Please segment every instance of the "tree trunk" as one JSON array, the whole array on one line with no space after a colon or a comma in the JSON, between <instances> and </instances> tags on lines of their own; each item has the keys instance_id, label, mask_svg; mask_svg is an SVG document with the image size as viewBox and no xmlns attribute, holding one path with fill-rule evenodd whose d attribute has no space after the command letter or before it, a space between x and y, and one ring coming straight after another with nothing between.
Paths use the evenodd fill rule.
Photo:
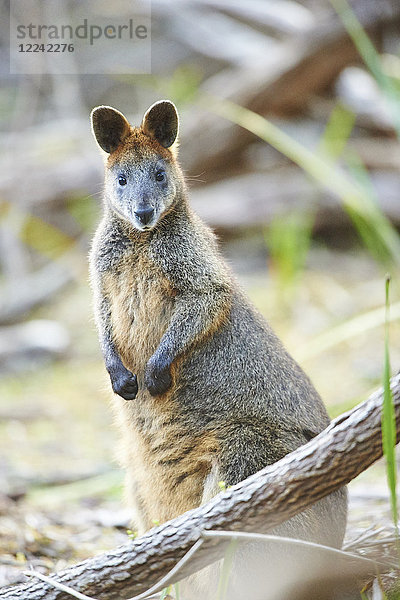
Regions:
<instances>
[{"instance_id":1,"label":"tree trunk","mask_svg":"<svg viewBox=\"0 0 400 600\"><path fill-rule=\"evenodd\" d=\"M55 580L100 600L116 600L142 593L164 576L200 538L203 530L227 530L265 533L347 483L382 456L381 423L382 391L377 391L366 401L336 419L318 436L282 459L215 497L210 502L156 528L134 541L116 549L80 563L55 575ZM40 582L16 586L0 592L0 599L25 600L69 600L70 596L46 583ZM226 546L224 540L206 538L199 550L179 574L179 579L222 557ZM391 381L396 413L396 432L400 434L400 373Z\"/></svg>"}]
</instances>

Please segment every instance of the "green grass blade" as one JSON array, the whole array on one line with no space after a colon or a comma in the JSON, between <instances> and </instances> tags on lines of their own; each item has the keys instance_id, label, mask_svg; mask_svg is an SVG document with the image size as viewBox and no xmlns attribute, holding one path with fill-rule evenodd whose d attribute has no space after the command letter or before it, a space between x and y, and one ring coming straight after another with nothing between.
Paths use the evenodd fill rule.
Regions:
<instances>
[{"instance_id":1,"label":"green grass blade","mask_svg":"<svg viewBox=\"0 0 400 600\"><path fill-rule=\"evenodd\" d=\"M375 235L376 228L380 229L383 224L382 219L386 219L379 207L377 198L368 171L358 155L353 151L348 151L345 153L346 163L353 178L364 191L364 202L370 206L370 211L376 215L374 222L367 222L361 217L355 214L353 216L353 221L357 223L357 228L362 239L366 247L375 258L382 263L389 265L390 261L390 256L387 248L380 237Z\"/></svg>"},{"instance_id":2,"label":"green grass blade","mask_svg":"<svg viewBox=\"0 0 400 600\"><path fill-rule=\"evenodd\" d=\"M330 0L332 5L342 21L347 31L364 62L376 80L380 88L387 100L392 117L394 126L400 140L400 95L396 87L391 78L387 76L383 69L380 57L373 44L354 13L347 0Z\"/></svg>"},{"instance_id":3,"label":"green grass blade","mask_svg":"<svg viewBox=\"0 0 400 600\"><path fill-rule=\"evenodd\" d=\"M330 328L316 336L303 346L297 349L296 358L301 361L308 360L324 352L341 343L346 342L355 337L363 334L375 328L383 326L388 319L389 322L400 321L400 301L391 305L390 315L386 314L385 307L379 307L364 313L358 314L354 317L348 320Z\"/></svg>"},{"instance_id":4,"label":"green grass blade","mask_svg":"<svg viewBox=\"0 0 400 600\"><path fill-rule=\"evenodd\" d=\"M337 159L342 155L349 139L354 126L356 117L353 111L349 110L339 102L333 109L331 113L320 143L319 147L322 153L332 159Z\"/></svg>"},{"instance_id":5,"label":"green grass blade","mask_svg":"<svg viewBox=\"0 0 400 600\"><path fill-rule=\"evenodd\" d=\"M287 296L288 300L293 300L292 296L296 285L304 269L310 245L316 215L317 195L314 202L312 197L310 204L306 210L295 210L275 217L265 232L265 242L268 247L273 266L277 273L281 289L280 295L283 300ZM323 155L332 160L338 159L342 155L352 131L355 120L355 114L339 103L332 110L326 127L319 144L319 149Z\"/></svg>"},{"instance_id":6,"label":"green grass blade","mask_svg":"<svg viewBox=\"0 0 400 600\"><path fill-rule=\"evenodd\" d=\"M274 218L265 233L265 242L268 248L274 266L278 272L281 284L284 289L291 289L299 278L304 268L311 241L311 237L314 220L314 215L310 212L303 212L295 211L288 215L284 215Z\"/></svg>"},{"instance_id":7,"label":"green grass blade","mask_svg":"<svg viewBox=\"0 0 400 600\"><path fill-rule=\"evenodd\" d=\"M201 103L207 109L241 126L261 138L286 156L299 166L324 188L329 190L341 200L343 206L351 217L364 240L366 235L373 236L373 240L368 243L385 248L385 255L390 258L383 262L393 264L400 265L400 237L389 221L375 204L368 201L363 187L351 178L330 159L313 152L292 138L269 121L261 116L246 108L237 105L230 101L207 96L203 96Z\"/></svg>"},{"instance_id":8,"label":"green grass blade","mask_svg":"<svg viewBox=\"0 0 400 600\"><path fill-rule=\"evenodd\" d=\"M317 195L315 195L315 201L311 198L310 206L306 209L292 211L274 218L265 233L265 242L268 247L273 266L277 273L281 289L280 293L282 300L286 295L289 300L293 300L292 296L296 285L304 269L310 245L316 215ZM355 114L339 103L332 110L326 127L319 144L321 154L332 160L336 160L342 155L352 131L355 120Z\"/></svg>"},{"instance_id":9,"label":"green grass blade","mask_svg":"<svg viewBox=\"0 0 400 600\"><path fill-rule=\"evenodd\" d=\"M383 379L384 395L382 417L382 440L383 452L386 459L386 463L387 479L390 492L390 496L392 515L393 520L397 538L398 536L398 516L396 486L397 482L396 473L396 457L395 453L396 439L396 427L394 406L392 394L390 387L390 377L391 371L390 364L389 341L389 311L390 303L389 299L390 277L387 275L385 290L385 303L386 309L384 351L384 368Z\"/></svg>"},{"instance_id":10,"label":"green grass blade","mask_svg":"<svg viewBox=\"0 0 400 600\"><path fill-rule=\"evenodd\" d=\"M219 579L217 593L217 600L225 600L229 583L229 577L230 577L233 564L233 559L238 545L238 541L236 539L232 539L225 553L224 559Z\"/></svg>"},{"instance_id":11,"label":"green grass blade","mask_svg":"<svg viewBox=\"0 0 400 600\"><path fill-rule=\"evenodd\" d=\"M169 586L163 589L160 596L160 600L165 600L165 598L169 595L172 590L172 585Z\"/></svg>"}]
</instances>

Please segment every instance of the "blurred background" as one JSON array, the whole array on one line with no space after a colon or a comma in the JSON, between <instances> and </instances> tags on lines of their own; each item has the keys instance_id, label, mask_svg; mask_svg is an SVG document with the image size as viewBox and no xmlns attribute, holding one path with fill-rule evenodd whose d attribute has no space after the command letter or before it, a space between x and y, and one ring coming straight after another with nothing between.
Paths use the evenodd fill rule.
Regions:
<instances>
[{"instance_id":1,"label":"blurred background","mask_svg":"<svg viewBox=\"0 0 400 600\"><path fill-rule=\"evenodd\" d=\"M400 223L400 3L396 0L301 0L174 0L152 0L152 71L150 75L31 75L9 75L7 52L8 3L1 1L2 21L0 117L0 586L23 580L27 563L46 573L126 541L129 517L122 500L122 474L114 457L118 436L109 406L110 392L93 322L87 263L88 248L101 213L102 161L90 131L89 112L95 105L115 106L137 125L150 104L163 97L175 102L180 113L180 160L188 179L193 207L218 234L223 252L249 295L315 384L333 417L355 405L381 384L384 358L385 274L391 272L390 353L393 374L400 366L400 241L398 230ZM352 483L348 540L373 530L375 538L392 523L383 462L378 463ZM64 0L63 11L73 11L75 2ZM123 17L127 2L115 3Z\"/></svg>"}]
</instances>

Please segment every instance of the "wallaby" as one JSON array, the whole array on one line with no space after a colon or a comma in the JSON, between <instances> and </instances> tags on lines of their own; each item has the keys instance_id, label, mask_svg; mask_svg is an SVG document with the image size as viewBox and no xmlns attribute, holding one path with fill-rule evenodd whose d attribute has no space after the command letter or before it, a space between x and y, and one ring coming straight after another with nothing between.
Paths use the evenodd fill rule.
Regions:
<instances>
[{"instance_id":1,"label":"wallaby","mask_svg":"<svg viewBox=\"0 0 400 600\"><path fill-rule=\"evenodd\" d=\"M133 127L119 111L107 106L96 107L91 114L93 132L99 146L105 153L104 215L94 238L90 259L91 277L95 300L95 314L105 363L115 395L116 414L123 433L123 461L127 471L127 490L139 533L204 503L220 491L219 481L233 485L304 444L328 425L329 419L320 397L307 377L242 291L219 252L214 234L190 208L184 178L177 160L178 114L172 102L162 100L148 109L139 127ZM342 488L278 528L281 533L337 547L341 546L345 530L347 503L346 491Z\"/></svg>"}]
</instances>

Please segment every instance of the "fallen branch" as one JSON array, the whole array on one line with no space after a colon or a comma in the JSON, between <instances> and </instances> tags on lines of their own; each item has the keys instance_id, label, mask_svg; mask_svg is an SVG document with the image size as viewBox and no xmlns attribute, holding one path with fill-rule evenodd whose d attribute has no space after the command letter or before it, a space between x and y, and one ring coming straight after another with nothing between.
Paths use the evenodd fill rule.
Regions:
<instances>
[{"instance_id":1,"label":"fallen branch","mask_svg":"<svg viewBox=\"0 0 400 600\"><path fill-rule=\"evenodd\" d=\"M159 592L179 580L182 569L192 558L207 538L215 538L227 540L234 542L248 541L253 542L267 542L273 549L274 543L278 548L282 548L282 544L286 547L300 547L306 550L314 550L320 559L322 556L329 557L337 561L341 560L340 567L340 576L344 576L343 569L344 564L353 573L375 574L378 568L382 573L397 568L397 564L379 562L357 555L330 547L304 540L273 535L254 533L223 531L204 531L196 543L164 578L145 592L127 600L149 600L153 598L159 598ZM95 598L84 595L36 571L32 570L23 573L28 576L35 577L62 591L66 592L79 600L96 600Z\"/></svg>"},{"instance_id":2,"label":"fallen branch","mask_svg":"<svg viewBox=\"0 0 400 600\"><path fill-rule=\"evenodd\" d=\"M111 551L85 561L54 576L54 580L100 600L115 600L141 594L166 575L175 564L191 549L207 530L223 530L265 533L351 480L382 456L381 429L382 391L377 391L366 401L333 421L320 435L279 461L220 494L208 503L154 529L132 542ZM0 599L25 600L68 600L70 596L46 583L30 583L2 590ZM227 543L223 537L206 537L191 560L186 562L179 575L181 579L222 557ZM400 373L391 382L396 412L397 433L400 434Z\"/></svg>"},{"instance_id":3,"label":"fallen branch","mask_svg":"<svg viewBox=\"0 0 400 600\"><path fill-rule=\"evenodd\" d=\"M259 227L260 223L269 226L277 217L282 217L296 211L316 210L316 221L314 226L316 230L332 227L344 227L349 219L334 194L328 190L321 190L318 199L318 205L315 204L315 183L295 166L285 166L274 172L257 172L242 174L194 189L191 193L191 202L197 213L213 227L221 230L251 227ZM377 169L371 176L371 181L376 191L379 206L384 214L394 223L400 224L400 206L396 193L400 185L400 175Z\"/></svg>"}]
</instances>

